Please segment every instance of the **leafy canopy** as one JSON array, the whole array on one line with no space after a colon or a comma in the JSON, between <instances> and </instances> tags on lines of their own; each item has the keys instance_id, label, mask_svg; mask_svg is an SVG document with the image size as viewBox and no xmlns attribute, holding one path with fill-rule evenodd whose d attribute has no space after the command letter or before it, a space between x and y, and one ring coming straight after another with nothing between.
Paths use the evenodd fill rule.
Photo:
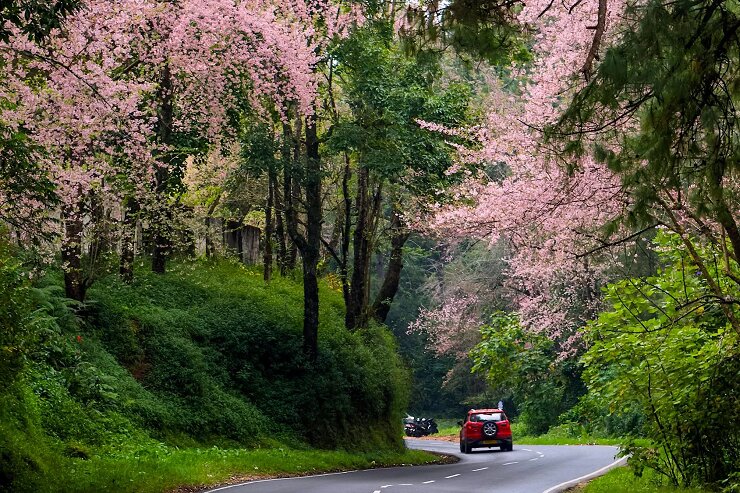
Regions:
<instances>
[{"instance_id":1,"label":"leafy canopy","mask_svg":"<svg viewBox=\"0 0 740 493\"><path fill-rule=\"evenodd\" d=\"M645 432L656 446L652 448L628 447L638 472L646 465L669 477L674 484L687 485L696 482L714 482L724 479L737 467L740 447L740 387L737 376L740 365L737 334L731 328L720 306L725 300L714 297L705 280L675 234L662 232L655 238L655 246L661 253L665 267L652 276L615 282L605 287L605 301L608 308L586 330L590 348L582 360L585 367L584 377L589 389L589 398L618 416L630 413L635 404L648 419ZM715 247L705 247L700 251L703 258L710 259L720 254ZM713 275L720 274L716 266Z\"/></svg>"}]
</instances>

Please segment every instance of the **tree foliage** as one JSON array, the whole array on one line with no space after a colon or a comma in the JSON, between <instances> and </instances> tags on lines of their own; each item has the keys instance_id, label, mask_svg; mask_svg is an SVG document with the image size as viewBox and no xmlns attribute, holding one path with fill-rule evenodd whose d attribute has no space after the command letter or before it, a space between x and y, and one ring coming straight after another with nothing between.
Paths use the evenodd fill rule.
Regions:
<instances>
[{"instance_id":1,"label":"tree foliage","mask_svg":"<svg viewBox=\"0 0 740 493\"><path fill-rule=\"evenodd\" d=\"M606 52L593 80L578 92L560 121L551 129L554 137L567 137L569 151L591 152L617 176L628 197L624 214L618 220L633 228L662 223L680 235L687 247L696 238L713 243L723 251L724 273L737 284L739 280L729 273L737 268L740 249L740 228L736 219L740 203L739 189L737 97L740 80L737 66L740 59L740 17L731 3L720 1L651 2L629 6L626 14L633 22L616 44ZM711 266L705 265L698 254L692 257L716 296L728 295L710 276ZM725 311L736 331L740 332L740 325L733 310Z\"/></svg>"},{"instance_id":2,"label":"tree foliage","mask_svg":"<svg viewBox=\"0 0 740 493\"><path fill-rule=\"evenodd\" d=\"M738 338L721 306L728 301L715 296L677 235L663 232L655 240L665 266L652 276L626 279L611 284L605 288L607 309L586 329L590 346L583 360L590 399L597 401L612 414L623 415L633 412L635 405L646 417L645 433L655 445L646 448L634 446L626 448L638 473L647 465L668 477L675 485L725 481L740 465L740 386L737 377L740 366ZM723 253L710 245L700 249L700 256L711 264ZM713 267L712 275L721 276L720 267Z\"/></svg>"},{"instance_id":3,"label":"tree foliage","mask_svg":"<svg viewBox=\"0 0 740 493\"><path fill-rule=\"evenodd\" d=\"M556 425L561 414L573 407L585 390L580 382L580 367L571 360L558 359L555 343L544 334L537 334L522 327L516 315L504 312L496 312L489 323L481 327L481 342L469 353L474 363L472 371L485 375L491 387L512 400L528 433L539 434L547 432L550 427Z\"/></svg>"},{"instance_id":4,"label":"tree foliage","mask_svg":"<svg viewBox=\"0 0 740 493\"><path fill-rule=\"evenodd\" d=\"M0 41L7 41L19 31L23 35L36 42L45 40L53 29L60 27L65 17L75 11L80 5L80 0L5 0L0 5ZM17 31L13 31L12 25Z\"/></svg>"},{"instance_id":5,"label":"tree foliage","mask_svg":"<svg viewBox=\"0 0 740 493\"><path fill-rule=\"evenodd\" d=\"M429 46L451 47L460 55L468 57L473 61L483 59L492 64L504 66L513 61L528 61L531 56L526 44L528 30L525 24L518 22L517 15L521 10L523 3L516 0L454 0L447 2L440 2L436 0L429 0L410 5L400 13L397 22L401 27L400 32L407 47L411 50L422 50Z\"/></svg>"}]
</instances>

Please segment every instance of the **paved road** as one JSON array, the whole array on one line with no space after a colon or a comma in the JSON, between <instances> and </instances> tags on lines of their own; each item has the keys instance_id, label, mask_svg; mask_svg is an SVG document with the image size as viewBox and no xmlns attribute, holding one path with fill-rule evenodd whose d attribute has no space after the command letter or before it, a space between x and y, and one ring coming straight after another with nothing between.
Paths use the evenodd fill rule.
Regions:
<instances>
[{"instance_id":1,"label":"paved road","mask_svg":"<svg viewBox=\"0 0 740 493\"><path fill-rule=\"evenodd\" d=\"M467 455L459 454L459 444L439 441L406 440L410 448L430 450L461 456L461 461L455 464L366 470L298 478L289 478L257 481L211 490L226 493L459 493L542 493L559 484L588 474L615 462L616 447L601 446L534 446L516 445L513 452L482 449Z\"/></svg>"}]
</instances>

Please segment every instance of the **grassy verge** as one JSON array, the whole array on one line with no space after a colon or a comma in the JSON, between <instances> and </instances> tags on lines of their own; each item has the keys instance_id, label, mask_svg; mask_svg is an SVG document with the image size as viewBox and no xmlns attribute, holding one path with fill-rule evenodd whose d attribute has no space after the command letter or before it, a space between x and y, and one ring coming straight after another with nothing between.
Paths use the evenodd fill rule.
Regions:
<instances>
[{"instance_id":1,"label":"grassy verge","mask_svg":"<svg viewBox=\"0 0 740 493\"><path fill-rule=\"evenodd\" d=\"M431 436L439 437L444 436L458 435L460 428L457 424L458 420L454 419L437 419L438 428L439 432Z\"/></svg>"},{"instance_id":2,"label":"grassy verge","mask_svg":"<svg viewBox=\"0 0 740 493\"><path fill-rule=\"evenodd\" d=\"M523 445L608 445L617 446L624 442L619 438L596 438L588 436L576 437L567 437L553 436L549 434L538 436L515 436L515 443Z\"/></svg>"},{"instance_id":3,"label":"grassy verge","mask_svg":"<svg viewBox=\"0 0 740 493\"><path fill-rule=\"evenodd\" d=\"M709 493L710 490L698 488L677 488L660 483L660 478L653 472L647 469L643 476L638 478L633 473L629 467L620 467L609 472L605 475L595 479L584 485L580 485L570 490L571 493Z\"/></svg>"},{"instance_id":4,"label":"grassy verge","mask_svg":"<svg viewBox=\"0 0 740 493\"><path fill-rule=\"evenodd\" d=\"M222 449L218 448L177 450L173 448L163 447L158 450L151 449L139 451L137 455L125 456L94 457L89 460L70 460L51 490L61 492L82 492L105 491L151 493L166 491L197 491L208 487L262 478L314 474L324 472L440 462L440 457L419 451L363 453L358 454L338 451L299 450L285 448L255 449Z\"/></svg>"}]
</instances>

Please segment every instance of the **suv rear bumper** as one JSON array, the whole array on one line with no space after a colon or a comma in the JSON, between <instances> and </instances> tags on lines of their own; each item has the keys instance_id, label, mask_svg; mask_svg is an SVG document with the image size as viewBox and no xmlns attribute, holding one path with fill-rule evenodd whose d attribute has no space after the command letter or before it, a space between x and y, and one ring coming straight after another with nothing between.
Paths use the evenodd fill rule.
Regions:
<instances>
[{"instance_id":1,"label":"suv rear bumper","mask_svg":"<svg viewBox=\"0 0 740 493\"><path fill-rule=\"evenodd\" d=\"M469 441L467 442L471 448L488 447L508 446L512 444L512 437L502 438L484 439L473 441Z\"/></svg>"}]
</instances>

